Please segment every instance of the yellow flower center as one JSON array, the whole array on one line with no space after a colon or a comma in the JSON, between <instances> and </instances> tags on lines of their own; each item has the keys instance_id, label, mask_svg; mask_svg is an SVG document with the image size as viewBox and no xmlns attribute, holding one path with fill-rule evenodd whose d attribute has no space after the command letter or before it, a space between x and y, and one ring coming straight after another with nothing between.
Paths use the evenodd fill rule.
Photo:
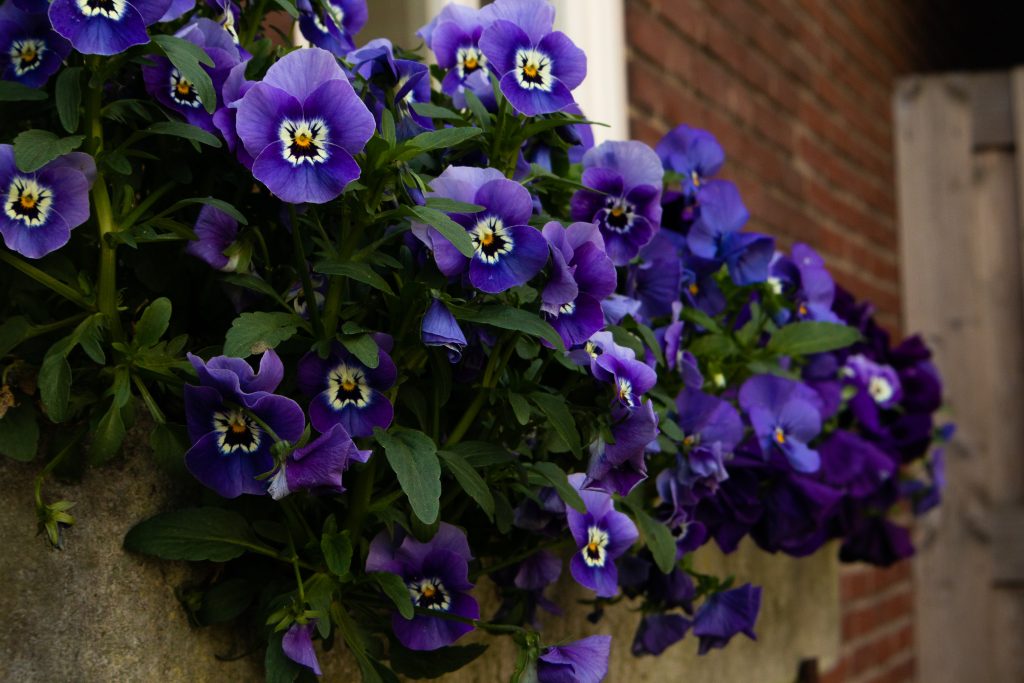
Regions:
<instances>
[{"instance_id":1,"label":"yellow flower center","mask_svg":"<svg viewBox=\"0 0 1024 683\"><path fill-rule=\"evenodd\" d=\"M232 433L239 434L245 433L247 430L247 425L241 417L238 417L230 423L230 429Z\"/></svg>"},{"instance_id":2,"label":"yellow flower center","mask_svg":"<svg viewBox=\"0 0 1024 683\"><path fill-rule=\"evenodd\" d=\"M304 133L300 133L294 138L294 143L300 147L307 148L311 144L312 140L311 136Z\"/></svg>"},{"instance_id":3,"label":"yellow flower center","mask_svg":"<svg viewBox=\"0 0 1024 683\"><path fill-rule=\"evenodd\" d=\"M26 210L30 210L34 208L37 202L37 197L33 195L29 194L25 194L20 197L19 201L22 209Z\"/></svg>"},{"instance_id":4,"label":"yellow flower center","mask_svg":"<svg viewBox=\"0 0 1024 683\"><path fill-rule=\"evenodd\" d=\"M478 59L474 56L469 56L464 62L464 68L471 70L476 69L478 65Z\"/></svg>"},{"instance_id":5,"label":"yellow flower center","mask_svg":"<svg viewBox=\"0 0 1024 683\"><path fill-rule=\"evenodd\" d=\"M694 296L698 294L699 290L698 286L694 283L689 285L688 289L690 293Z\"/></svg>"},{"instance_id":6,"label":"yellow flower center","mask_svg":"<svg viewBox=\"0 0 1024 683\"><path fill-rule=\"evenodd\" d=\"M490 246L494 242L495 236L493 232L481 235L480 241L483 246Z\"/></svg>"},{"instance_id":7,"label":"yellow flower center","mask_svg":"<svg viewBox=\"0 0 1024 683\"><path fill-rule=\"evenodd\" d=\"M774 434L774 438L777 443L781 445L785 443L786 439L784 432L781 428L776 428Z\"/></svg>"},{"instance_id":8,"label":"yellow flower center","mask_svg":"<svg viewBox=\"0 0 1024 683\"><path fill-rule=\"evenodd\" d=\"M624 213L624 208L620 206L616 206L611 210L611 215L615 217L621 217Z\"/></svg>"},{"instance_id":9,"label":"yellow flower center","mask_svg":"<svg viewBox=\"0 0 1024 683\"><path fill-rule=\"evenodd\" d=\"M355 390L357 386L356 382L351 379L342 382L342 389L347 392L350 392Z\"/></svg>"},{"instance_id":10,"label":"yellow flower center","mask_svg":"<svg viewBox=\"0 0 1024 683\"><path fill-rule=\"evenodd\" d=\"M523 72L527 77L532 78L536 78L538 73L538 68L535 64L529 63L523 66Z\"/></svg>"},{"instance_id":11,"label":"yellow flower center","mask_svg":"<svg viewBox=\"0 0 1024 683\"><path fill-rule=\"evenodd\" d=\"M183 96L187 96L191 90L191 86L189 82L184 80L180 80L176 85L175 88L178 93Z\"/></svg>"}]
</instances>

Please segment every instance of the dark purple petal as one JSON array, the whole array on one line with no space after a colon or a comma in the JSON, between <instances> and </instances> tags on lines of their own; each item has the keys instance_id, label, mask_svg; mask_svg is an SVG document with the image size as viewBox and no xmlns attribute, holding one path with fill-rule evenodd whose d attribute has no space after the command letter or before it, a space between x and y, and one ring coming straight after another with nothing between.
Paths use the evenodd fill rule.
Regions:
<instances>
[{"instance_id":1,"label":"dark purple petal","mask_svg":"<svg viewBox=\"0 0 1024 683\"><path fill-rule=\"evenodd\" d=\"M556 31L545 36L537 46L538 51L548 56L553 62L552 74L571 91L580 85L586 76L587 72L587 61L585 53L573 43L571 39L562 32Z\"/></svg>"},{"instance_id":2,"label":"dark purple petal","mask_svg":"<svg viewBox=\"0 0 1024 683\"><path fill-rule=\"evenodd\" d=\"M514 579L514 585L523 590L541 590L558 580L562 570L562 559L547 551L542 551L528 558L521 563Z\"/></svg>"},{"instance_id":3,"label":"dark purple petal","mask_svg":"<svg viewBox=\"0 0 1024 683\"><path fill-rule=\"evenodd\" d=\"M214 206L203 206L193 229L199 239L189 242L185 252L200 259L212 267L219 270L230 270L228 257L224 252L236 239L238 232L238 223L234 218Z\"/></svg>"},{"instance_id":4,"label":"dark purple petal","mask_svg":"<svg viewBox=\"0 0 1024 683\"><path fill-rule=\"evenodd\" d=\"M600 683L608 673L608 661L612 636L596 635L563 645L548 648L539 657L537 663L537 680L541 683Z\"/></svg>"},{"instance_id":5,"label":"dark purple petal","mask_svg":"<svg viewBox=\"0 0 1024 683\"><path fill-rule=\"evenodd\" d=\"M533 210L532 201L529 191L517 182L505 179L501 179L487 182L481 186L474 196L473 202L486 208L478 216L492 214L501 218L507 226L521 226L527 224Z\"/></svg>"},{"instance_id":6,"label":"dark purple petal","mask_svg":"<svg viewBox=\"0 0 1024 683\"><path fill-rule=\"evenodd\" d=\"M747 584L738 588L710 595L697 611L693 624L693 633L700 638L699 654L705 654L710 648L723 648L734 635L741 633L756 641L756 636L753 630L759 611L761 598L761 588Z\"/></svg>"},{"instance_id":7,"label":"dark purple petal","mask_svg":"<svg viewBox=\"0 0 1024 683\"><path fill-rule=\"evenodd\" d=\"M322 675L312 641L312 635L315 625L315 620L304 624L293 623L282 638L281 644L284 654L293 661L312 670L318 676Z\"/></svg>"},{"instance_id":8,"label":"dark purple petal","mask_svg":"<svg viewBox=\"0 0 1024 683\"><path fill-rule=\"evenodd\" d=\"M267 473L273 466L273 461L268 448L262 448L256 453L244 455L224 455L217 446L218 434L212 431L194 443L185 456L185 464L190 473L205 486L211 489L224 498L235 498L243 494L261 495L265 493L267 485L266 481L255 480L257 476Z\"/></svg>"},{"instance_id":9,"label":"dark purple petal","mask_svg":"<svg viewBox=\"0 0 1024 683\"><path fill-rule=\"evenodd\" d=\"M631 651L634 656L649 655L659 655L670 646L681 640L685 635L691 624L689 620L679 614L649 614L642 618L632 644Z\"/></svg>"},{"instance_id":10,"label":"dark purple petal","mask_svg":"<svg viewBox=\"0 0 1024 683\"><path fill-rule=\"evenodd\" d=\"M108 18L100 9L95 16L85 16L75 0L54 0L50 6L48 14L54 30L69 41L76 50L85 54L113 55L122 52L132 46L148 43L149 37L146 31L147 23L139 8L155 7L160 4L160 11L153 20L159 17L169 4L169 0L162 3L148 3L147 0L142 0L136 5L125 2L122 7L120 16L116 20Z\"/></svg>"},{"instance_id":11,"label":"dark purple petal","mask_svg":"<svg viewBox=\"0 0 1024 683\"><path fill-rule=\"evenodd\" d=\"M432 616L418 615L408 621L396 612L392 618L392 628L397 639L408 649L419 651L435 650L452 644L462 636L473 630L473 626L462 622ZM452 605L451 612L469 619L478 619L480 615L478 603L471 596L461 593L457 593L451 596Z\"/></svg>"},{"instance_id":12,"label":"dark purple petal","mask_svg":"<svg viewBox=\"0 0 1024 683\"><path fill-rule=\"evenodd\" d=\"M260 82L250 87L234 106L237 110L236 127L238 136L249 154L255 159L268 147L281 145L279 134L282 118L302 120L302 109L300 101L283 90L272 86L264 82ZM279 148L277 154L281 158L281 152Z\"/></svg>"}]
</instances>

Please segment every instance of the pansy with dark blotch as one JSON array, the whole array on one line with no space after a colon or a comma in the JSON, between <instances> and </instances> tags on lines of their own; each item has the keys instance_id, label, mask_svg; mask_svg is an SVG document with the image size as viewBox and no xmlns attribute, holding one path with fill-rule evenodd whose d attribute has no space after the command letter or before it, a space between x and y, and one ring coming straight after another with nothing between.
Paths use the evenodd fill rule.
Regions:
<instances>
[{"instance_id":1,"label":"pansy with dark blotch","mask_svg":"<svg viewBox=\"0 0 1024 683\"><path fill-rule=\"evenodd\" d=\"M173 0L136 0L132 2L125 0L53 0L47 13L55 31L68 40L77 51L86 54L114 55L134 46L148 43L150 39L146 29L150 25L160 20L168 12Z\"/></svg>"},{"instance_id":2,"label":"pansy with dark blotch","mask_svg":"<svg viewBox=\"0 0 1024 683\"><path fill-rule=\"evenodd\" d=\"M629 517L615 510L611 496L605 492L583 488L586 476L580 472L569 476L569 483L578 490L587 511L582 513L570 507L566 507L566 519L577 548L570 562L571 574L578 583L595 591L599 597L614 597L618 591L618 573L615 560L625 553L640 536L635 525Z\"/></svg>"},{"instance_id":3,"label":"pansy with dark blotch","mask_svg":"<svg viewBox=\"0 0 1024 683\"><path fill-rule=\"evenodd\" d=\"M661 219L660 199L664 173L660 160L651 148L639 141L608 141L588 151L583 157L582 184L593 189L576 191L571 200L571 215L574 220L593 221L600 227L608 255L617 266L625 265L639 253L640 248L650 242L659 226Z\"/></svg>"},{"instance_id":4,"label":"pansy with dark blotch","mask_svg":"<svg viewBox=\"0 0 1024 683\"><path fill-rule=\"evenodd\" d=\"M670 131L657 143L655 150L665 169L681 175L682 192L688 199L693 200L709 178L715 176L721 168L725 160L724 150L713 135L707 131L682 124Z\"/></svg>"},{"instance_id":5,"label":"pansy with dark blotch","mask_svg":"<svg viewBox=\"0 0 1024 683\"><path fill-rule=\"evenodd\" d=\"M789 257L777 253L771 262L768 282L776 294L784 294L795 301L797 319L829 322L841 322L832 309L835 293L835 287L833 279L825 266L824 260L810 247L801 243L793 244ZM774 317L780 325L788 320L790 313L789 309L783 309Z\"/></svg>"},{"instance_id":6,"label":"pansy with dark blotch","mask_svg":"<svg viewBox=\"0 0 1024 683\"><path fill-rule=\"evenodd\" d=\"M774 449L781 451L794 469L800 472L815 472L820 466L819 454L807 445L821 430L821 399L815 391L802 383L786 378L767 375L757 375L747 380L739 391L739 404L748 415L765 459L769 458Z\"/></svg>"},{"instance_id":7,"label":"pansy with dark blotch","mask_svg":"<svg viewBox=\"0 0 1024 683\"><path fill-rule=\"evenodd\" d=\"M640 406L641 397L657 383L656 372L645 363L637 359L634 350L616 344L610 334L601 332L592 336L591 340L601 352L591 362L591 372L598 381L613 383L618 404L628 410L634 410Z\"/></svg>"},{"instance_id":8,"label":"pansy with dark blotch","mask_svg":"<svg viewBox=\"0 0 1024 683\"><path fill-rule=\"evenodd\" d=\"M394 413L393 405L383 393L393 385L397 376L396 366L384 347L378 348L378 365L374 368L368 368L340 344L336 342L327 358L322 358L314 351L308 352L298 363L298 386L303 393L313 397L309 408L310 422L318 431L325 432L339 423L354 437L372 436L375 426L385 430L391 423ZM390 339L378 334L378 345L382 340L390 349Z\"/></svg>"},{"instance_id":9,"label":"pansy with dark blotch","mask_svg":"<svg viewBox=\"0 0 1024 683\"><path fill-rule=\"evenodd\" d=\"M604 326L604 317L600 302L611 294L616 286L616 274L614 266L605 252L603 240L597 227L591 223L576 222L566 228L555 221L544 225L542 233L550 246L552 262L550 279L542 292L541 309L548 317L551 324L561 336L566 347L570 348L584 343Z\"/></svg>"},{"instance_id":10,"label":"pansy with dark blotch","mask_svg":"<svg viewBox=\"0 0 1024 683\"><path fill-rule=\"evenodd\" d=\"M179 114L189 123L212 133L218 132L212 113L208 112L194 84L186 79L170 61L163 57L154 57L152 66L147 66L142 69L147 92L167 108ZM219 101L212 103L216 110L224 107L223 99L219 95L232 69L241 63L242 57L237 46L226 32L214 21L204 18L197 18L176 32L175 36L202 48L214 62L214 67L203 66L204 70L209 74Z\"/></svg>"},{"instance_id":11,"label":"pansy with dark blotch","mask_svg":"<svg viewBox=\"0 0 1024 683\"><path fill-rule=\"evenodd\" d=\"M703 655L713 648L723 648L735 634L741 633L756 641L756 635L753 629L759 612L762 588L746 584L737 588L711 594L698 609L693 622L693 634L699 638L699 654Z\"/></svg>"},{"instance_id":12,"label":"pansy with dark blotch","mask_svg":"<svg viewBox=\"0 0 1024 683\"><path fill-rule=\"evenodd\" d=\"M234 272L239 269L241 250L234 250L229 256L228 251L236 242L238 235L238 222L230 215L214 206L205 205L201 210L193 229L198 239L189 242L185 251L216 269L226 272Z\"/></svg>"},{"instance_id":13,"label":"pansy with dark blotch","mask_svg":"<svg viewBox=\"0 0 1024 683\"><path fill-rule=\"evenodd\" d=\"M688 553L692 552L704 544L708 537L707 529L703 523L697 520L696 506L702 499L715 496L716 488L707 493L685 482L685 468L682 454L676 454L676 468L669 467L658 473L655 483L661 502L656 511L656 518L668 528L676 543L676 558L681 559ZM712 449L718 453L721 449Z\"/></svg>"},{"instance_id":14,"label":"pansy with dark blotch","mask_svg":"<svg viewBox=\"0 0 1024 683\"><path fill-rule=\"evenodd\" d=\"M441 85L444 92L453 98L453 102L457 108L466 108L465 90L469 89L487 106L493 108L495 104L494 96L489 77L488 61L478 44L484 28L479 10L457 4L449 4L427 25L417 32L435 54L439 66L447 70Z\"/></svg>"},{"instance_id":15,"label":"pansy with dark blotch","mask_svg":"<svg viewBox=\"0 0 1024 683\"><path fill-rule=\"evenodd\" d=\"M501 92L517 111L528 116L535 116L564 110L575 102L571 92L585 79L587 68L586 55L562 32L552 31L554 12L550 5L542 0L500 1L481 9L481 16L486 26L478 42L492 71L499 80Z\"/></svg>"},{"instance_id":16,"label":"pansy with dark blotch","mask_svg":"<svg viewBox=\"0 0 1024 683\"><path fill-rule=\"evenodd\" d=\"M429 103L431 96L430 74L426 65L415 61L395 58L393 44L388 39L380 38L369 41L363 46L348 53L345 58L352 66L353 73L357 74L367 81L368 87L362 92L365 103L372 113L379 129L381 129L383 112L390 102L394 103L396 135L399 140L404 140L432 128L432 120L416 113L411 105L417 103Z\"/></svg>"},{"instance_id":17,"label":"pansy with dark blotch","mask_svg":"<svg viewBox=\"0 0 1024 683\"><path fill-rule=\"evenodd\" d=\"M253 175L281 200L290 203L325 203L337 197L349 183L361 174L353 155L361 151L375 130L373 117L356 94L334 56L321 48L308 48L293 51L269 68L263 80L252 86L233 106L237 108L237 133L253 159Z\"/></svg>"},{"instance_id":18,"label":"pansy with dark blotch","mask_svg":"<svg viewBox=\"0 0 1024 683\"><path fill-rule=\"evenodd\" d=\"M29 87L36 88L44 86L51 76L58 71L71 49L71 45L63 38L54 32L44 11L48 4L43 0L38 0L39 11L23 11L9 0L0 6L0 79L19 82Z\"/></svg>"},{"instance_id":19,"label":"pansy with dark blotch","mask_svg":"<svg viewBox=\"0 0 1024 683\"><path fill-rule=\"evenodd\" d=\"M536 665L536 676L539 683L600 683L607 674L611 640L611 636L596 635L562 645L545 648L539 656Z\"/></svg>"},{"instance_id":20,"label":"pansy with dark blotch","mask_svg":"<svg viewBox=\"0 0 1024 683\"><path fill-rule=\"evenodd\" d=\"M278 500L298 491L307 491L319 495L335 493L340 494L346 490L342 482L342 476L353 461L365 463L373 453L368 450L359 450L342 424L337 424L312 442L291 452L271 479L268 490L272 498Z\"/></svg>"},{"instance_id":21,"label":"pansy with dark blotch","mask_svg":"<svg viewBox=\"0 0 1024 683\"><path fill-rule=\"evenodd\" d=\"M96 166L91 156L75 152L61 156L33 172L22 172L17 168L13 147L9 145L0 145L0 200L2 207L0 214L0 234L8 248L29 258L37 259L65 245L70 240L70 231L85 222L90 216L89 192L96 177Z\"/></svg>"},{"instance_id":22,"label":"pansy with dark blotch","mask_svg":"<svg viewBox=\"0 0 1024 683\"><path fill-rule=\"evenodd\" d=\"M414 606L438 613L450 614L467 619L477 619L481 615L476 600L468 593L474 586L468 579L468 564L472 557L465 533L452 525L442 522L433 538L424 544L398 530L394 539L384 531L378 534L371 543L366 562L366 572L388 572L400 576L405 583ZM403 646L413 650L434 650L449 645L474 628L470 624L435 616L419 614L408 620L395 611L392 617L392 630Z\"/></svg>"},{"instance_id":23,"label":"pansy with dark blotch","mask_svg":"<svg viewBox=\"0 0 1024 683\"><path fill-rule=\"evenodd\" d=\"M316 619L301 624L296 622L291 625L282 637L281 646L284 653L290 660L307 668L318 676L322 675L312 640L312 636L316 625Z\"/></svg>"},{"instance_id":24,"label":"pansy with dark blotch","mask_svg":"<svg viewBox=\"0 0 1024 683\"><path fill-rule=\"evenodd\" d=\"M299 12L299 26L303 36L314 45L327 50L339 57L343 57L354 48L354 36L366 23L368 16L366 0L300 0L297 4Z\"/></svg>"},{"instance_id":25,"label":"pansy with dark blotch","mask_svg":"<svg viewBox=\"0 0 1024 683\"><path fill-rule=\"evenodd\" d=\"M462 351L468 343L464 333L458 323L445 304L439 300L434 299L424 316L421 327L421 339L426 346L439 346L447 349L449 361L456 364L461 358Z\"/></svg>"},{"instance_id":26,"label":"pansy with dark blotch","mask_svg":"<svg viewBox=\"0 0 1024 683\"><path fill-rule=\"evenodd\" d=\"M737 285L746 285L767 280L769 266L774 253L774 241L769 237L760 234L740 232L749 218L749 214L735 185L729 181L715 180L707 183L701 190L699 198L700 202L697 217L687 235L687 243L692 254L700 258L727 264L731 278Z\"/></svg>"},{"instance_id":27,"label":"pansy with dark blotch","mask_svg":"<svg viewBox=\"0 0 1024 683\"><path fill-rule=\"evenodd\" d=\"M263 426L268 426L279 439L297 442L305 429L305 417L299 405L289 398L273 394L283 376L283 365L274 350L267 350L262 356L258 375L244 359L218 356L207 362L192 354L187 355L199 378L199 385L185 385L184 397L189 437L193 445L185 455L186 468L203 484L225 498L234 498L244 494L266 494L268 481L256 478L271 471L275 465L272 451L273 437Z\"/></svg>"},{"instance_id":28,"label":"pansy with dark blotch","mask_svg":"<svg viewBox=\"0 0 1024 683\"><path fill-rule=\"evenodd\" d=\"M646 449L658 436L658 419L651 401L647 398L634 410L616 410L620 419L611 426L612 443L606 443L600 438L592 446L585 487L625 496L638 484L647 478Z\"/></svg>"}]
</instances>

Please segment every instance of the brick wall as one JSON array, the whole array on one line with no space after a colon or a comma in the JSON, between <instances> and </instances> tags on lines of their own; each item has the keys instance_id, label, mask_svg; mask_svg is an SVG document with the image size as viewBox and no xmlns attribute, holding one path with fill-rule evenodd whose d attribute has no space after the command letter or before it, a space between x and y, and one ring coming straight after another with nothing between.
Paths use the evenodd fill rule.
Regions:
<instances>
[{"instance_id":1,"label":"brick wall","mask_svg":"<svg viewBox=\"0 0 1024 683\"><path fill-rule=\"evenodd\" d=\"M936 3L923 0L851 0L839 3L826 0L626 0L629 53L630 122L633 136L653 144L670 128L683 122L713 131L729 155L724 175L738 184L752 215L750 228L775 235L783 246L802 240L822 252L839 282L860 297L874 300L884 325L899 330L900 301L892 122L890 96L899 75L956 64L952 50L964 49L965 42L952 40L958 25ZM833 671L822 673L825 683L896 683L914 680L911 564L903 563L885 571L856 565L844 568L841 578L843 613L841 659Z\"/></svg>"}]
</instances>

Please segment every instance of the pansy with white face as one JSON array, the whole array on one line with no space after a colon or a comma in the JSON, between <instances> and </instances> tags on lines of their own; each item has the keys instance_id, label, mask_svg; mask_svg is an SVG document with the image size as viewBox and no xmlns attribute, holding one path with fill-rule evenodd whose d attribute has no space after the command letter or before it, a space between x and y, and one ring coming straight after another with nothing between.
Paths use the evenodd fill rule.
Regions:
<instances>
[{"instance_id":1,"label":"pansy with white face","mask_svg":"<svg viewBox=\"0 0 1024 683\"><path fill-rule=\"evenodd\" d=\"M218 411L213 414L213 430L217 435L217 447L223 455L231 455L240 453L250 454L258 450L261 444L262 430L253 419L237 408L224 411Z\"/></svg>"},{"instance_id":2,"label":"pansy with white face","mask_svg":"<svg viewBox=\"0 0 1024 683\"><path fill-rule=\"evenodd\" d=\"M288 119L283 119L279 127L279 139L283 142L282 157L293 166L298 166L302 164L319 164L325 162L330 156L328 149L329 139L329 128L322 118L315 118L308 120L295 121Z\"/></svg>"},{"instance_id":3,"label":"pansy with white face","mask_svg":"<svg viewBox=\"0 0 1024 683\"><path fill-rule=\"evenodd\" d=\"M328 390L332 398L330 403L337 411L345 407L351 405L357 408L364 408L371 402L372 392L365 373L358 367L352 366L342 362L330 372L328 379Z\"/></svg>"},{"instance_id":4,"label":"pansy with white face","mask_svg":"<svg viewBox=\"0 0 1024 683\"><path fill-rule=\"evenodd\" d=\"M31 72L39 67L48 48L44 40L32 38L27 38L13 41L8 52L15 75L21 77Z\"/></svg>"},{"instance_id":5,"label":"pansy with white face","mask_svg":"<svg viewBox=\"0 0 1024 683\"><path fill-rule=\"evenodd\" d=\"M169 95L174 102L182 106L192 108L200 108L203 103L193 83L183 77L181 73L176 69L172 69L169 78Z\"/></svg>"},{"instance_id":6,"label":"pansy with white face","mask_svg":"<svg viewBox=\"0 0 1024 683\"><path fill-rule=\"evenodd\" d=\"M514 72L519 86L527 90L540 90L544 92L551 92L553 85L552 71L553 65L552 58L536 49L523 48L517 51L515 57L516 68Z\"/></svg>"},{"instance_id":7,"label":"pansy with white face","mask_svg":"<svg viewBox=\"0 0 1024 683\"><path fill-rule=\"evenodd\" d=\"M479 221L471 231L471 238L474 244L476 257L488 264L497 264L503 256L511 252L514 247L514 241L500 218L493 216L488 216Z\"/></svg>"},{"instance_id":8,"label":"pansy with white face","mask_svg":"<svg viewBox=\"0 0 1024 683\"><path fill-rule=\"evenodd\" d=\"M35 179L24 176L16 176L9 182L4 203L4 213L10 219L21 223L27 227L32 228L44 225L50 216L54 198L53 190L41 184Z\"/></svg>"},{"instance_id":9,"label":"pansy with white face","mask_svg":"<svg viewBox=\"0 0 1024 683\"><path fill-rule=\"evenodd\" d=\"M451 595L439 578L433 577L426 577L409 582L407 586L411 599L416 606L436 611L447 612L451 607Z\"/></svg>"},{"instance_id":10,"label":"pansy with white face","mask_svg":"<svg viewBox=\"0 0 1024 683\"><path fill-rule=\"evenodd\" d=\"M119 21L124 15L127 4L126 0L75 0L78 8L83 15L87 17L91 17L98 16L115 21Z\"/></svg>"},{"instance_id":11,"label":"pansy with white face","mask_svg":"<svg viewBox=\"0 0 1024 683\"><path fill-rule=\"evenodd\" d=\"M603 567L607 561L607 550L610 540L608 532L595 525L588 528L588 536L587 543L580 551L584 561L588 567L597 568Z\"/></svg>"}]
</instances>

